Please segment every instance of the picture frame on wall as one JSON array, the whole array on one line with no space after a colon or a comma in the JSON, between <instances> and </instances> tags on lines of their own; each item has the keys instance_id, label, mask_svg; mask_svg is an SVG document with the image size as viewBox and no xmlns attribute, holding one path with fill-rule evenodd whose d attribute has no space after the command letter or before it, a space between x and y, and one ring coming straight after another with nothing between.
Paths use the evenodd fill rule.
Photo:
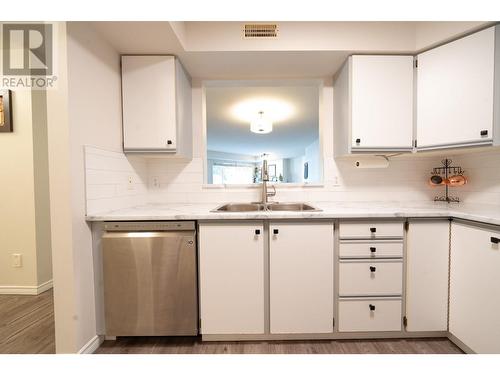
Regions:
<instances>
[{"instance_id":1,"label":"picture frame on wall","mask_svg":"<svg viewBox=\"0 0 500 375\"><path fill-rule=\"evenodd\" d=\"M0 132L13 132L12 112L11 99L11 90L0 90Z\"/></svg>"}]
</instances>

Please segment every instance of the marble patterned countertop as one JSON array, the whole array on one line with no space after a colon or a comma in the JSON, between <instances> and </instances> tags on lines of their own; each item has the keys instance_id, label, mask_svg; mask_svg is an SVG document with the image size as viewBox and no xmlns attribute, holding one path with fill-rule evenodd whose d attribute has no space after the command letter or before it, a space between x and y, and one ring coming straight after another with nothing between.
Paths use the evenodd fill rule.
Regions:
<instances>
[{"instance_id":1,"label":"marble patterned countertop","mask_svg":"<svg viewBox=\"0 0 500 375\"><path fill-rule=\"evenodd\" d=\"M179 203L167 204L151 204L89 215L85 217L87 221L132 221L155 220L220 220L287 219L312 219L316 218L325 219L374 218L415 218L424 217L431 218L450 217L492 224L500 225L500 206L483 204L474 204L431 202L389 202L307 202L322 210L318 212L229 212L214 213L210 211L221 205L221 203L183 204Z\"/></svg>"}]
</instances>

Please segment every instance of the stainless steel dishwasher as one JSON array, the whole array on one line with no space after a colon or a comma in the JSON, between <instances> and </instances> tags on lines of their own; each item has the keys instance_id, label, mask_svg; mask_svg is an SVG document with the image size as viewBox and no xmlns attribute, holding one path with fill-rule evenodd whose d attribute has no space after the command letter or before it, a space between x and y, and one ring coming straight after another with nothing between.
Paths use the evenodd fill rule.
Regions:
<instances>
[{"instance_id":1,"label":"stainless steel dishwasher","mask_svg":"<svg viewBox=\"0 0 500 375\"><path fill-rule=\"evenodd\" d=\"M102 238L102 248L105 318L106 336L161 336L198 335L197 279L196 246L195 222L187 221L177 222L107 222L104 226L105 231Z\"/></svg>"}]
</instances>

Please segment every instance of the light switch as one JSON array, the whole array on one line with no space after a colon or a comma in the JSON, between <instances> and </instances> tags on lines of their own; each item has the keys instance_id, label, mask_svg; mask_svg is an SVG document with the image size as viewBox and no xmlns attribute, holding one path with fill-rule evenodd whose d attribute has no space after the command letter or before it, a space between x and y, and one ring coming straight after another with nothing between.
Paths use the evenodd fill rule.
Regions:
<instances>
[{"instance_id":1,"label":"light switch","mask_svg":"<svg viewBox=\"0 0 500 375\"><path fill-rule=\"evenodd\" d=\"M12 267L18 268L22 267L22 254L12 254Z\"/></svg>"}]
</instances>

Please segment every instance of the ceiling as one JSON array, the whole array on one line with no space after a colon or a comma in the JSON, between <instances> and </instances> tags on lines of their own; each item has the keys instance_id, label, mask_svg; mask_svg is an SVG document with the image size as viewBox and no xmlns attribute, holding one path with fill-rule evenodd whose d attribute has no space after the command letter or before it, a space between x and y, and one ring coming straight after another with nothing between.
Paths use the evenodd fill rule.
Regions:
<instances>
[{"instance_id":1,"label":"ceiling","mask_svg":"<svg viewBox=\"0 0 500 375\"><path fill-rule=\"evenodd\" d=\"M490 24L486 22L287 22L279 22L279 36L274 39L247 39L242 37L242 27L245 22L170 22L166 21L148 22L97 21L89 23L121 54L172 54L178 56L182 63L193 78L208 79L308 78L323 78L333 76L339 69L349 54L358 53L411 54Z\"/></svg>"},{"instance_id":2,"label":"ceiling","mask_svg":"<svg viewBox=\"0 0 500 375\"><path fill-rule=\"evenodd\" d=\"M253 156L259 156L264 153L281 158L295 157L304 154L304 149L318 139L319 129L319 86L310 83L275 86L245 86L243 82L240 87L232 81L231 86L207 86L206 91L207 150ZM264 116L273 120L273 131L268 134L257 134L250 132L250 122L254 112L256 117L259 110L264 110Z\"/></svg>"}]
</instances>

